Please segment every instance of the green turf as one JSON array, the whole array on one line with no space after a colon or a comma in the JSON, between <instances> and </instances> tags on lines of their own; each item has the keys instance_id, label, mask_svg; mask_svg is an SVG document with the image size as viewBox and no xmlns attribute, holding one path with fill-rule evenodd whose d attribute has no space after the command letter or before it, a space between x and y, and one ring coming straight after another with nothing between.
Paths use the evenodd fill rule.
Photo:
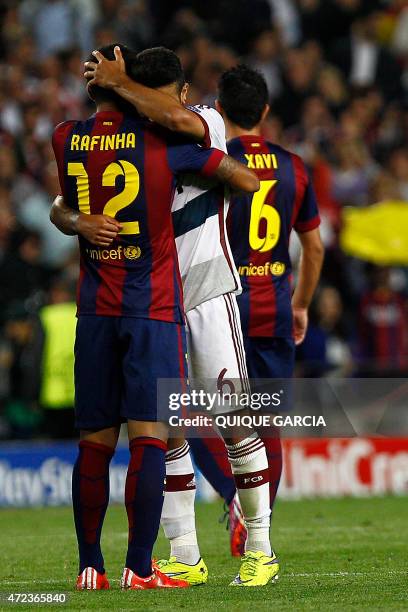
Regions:
<instances>
[{"instance_id":1,"label":"green turf","mask_svg":"<svg viewBox=\"0 0 408 612\"><path fill-rule=\"evenodd\" d=\"M103 543L106 567L113 588L108 592L75 592L72 587L76 572L76 550L70 508L27 510L0 510L1 535L0 578L2 591L27 592L69 592L69 604L45 607L33 606L29 609L67 610L108 609L112 611L138 609L169 612L176 609L202 611L224 610L228 611L301 610L343 611L376 610L408 610L408 504L406 498L380 498L286 502L277 503L274 520L274 545L282 562L279 583L260 589L231 588L227 586L237 570L239 560L229 557L227 532L218 523L221 503L198 505L197 514L202 553L210 570L210 578L207 585L186 590L139 592L119 592L119 582L126 545L126 519L122 507L110 507L106 519ZM156 555L165 555L168 547L161 536ZM6 610L16 606L2 606Z\"/></svg>"}]
</instances>

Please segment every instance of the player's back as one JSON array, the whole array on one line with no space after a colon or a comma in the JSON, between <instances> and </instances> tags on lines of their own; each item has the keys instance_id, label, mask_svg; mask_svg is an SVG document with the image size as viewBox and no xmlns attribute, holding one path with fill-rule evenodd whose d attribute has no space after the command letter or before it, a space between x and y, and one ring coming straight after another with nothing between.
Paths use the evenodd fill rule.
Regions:
<instances>
[{"instance_id":1,"label":"player's back","mask_svg":"<svg viewBox=\"0 0 408 612\"><path fill-rule=\"evenodd\" d=\"M243 288L243 293L239 298L241 317L244 332L251 336L291 337L292 331L292 318L290 304L291 295L290 278L292 269L289 254L289 239L292 228L299 232L308 231L319 225L319 218L313 189L303 162L298 156L257 136L248 135L228 141L228 153L257 173L260 180L260 190L252 196L242 195L232 197L227 225L230 244Z\"/></svg>"},{"instance_id":2,"label":"player's back","mask_svg":"<svg viewBox=\"0 0 408 612\"><path fill-rule=\"evenodd\" d=\"M81 271L78 289L78 313L120 316L135 316L178 322L182 320L182 294L171 217L171 204L174 192L174 172L189 166L190 162L184 163L190 148L170 146L158 129L134 116L127 116L115 111L103 111L84 121L69 121L57 127L54 134L53 143L59 169L60 182L67 204L87 214L105 214L116 218L124 226L116 240L107 248L95 247L80 236Z\"/></svg>"}]
</instances>

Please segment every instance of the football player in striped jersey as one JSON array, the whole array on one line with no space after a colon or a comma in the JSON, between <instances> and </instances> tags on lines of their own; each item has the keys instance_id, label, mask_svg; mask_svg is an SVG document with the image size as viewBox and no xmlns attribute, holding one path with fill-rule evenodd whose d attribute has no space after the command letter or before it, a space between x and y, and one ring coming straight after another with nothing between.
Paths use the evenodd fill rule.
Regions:
<instances>
[{"instance_id":1,"label":"football player in striped jersey","mask_svg":"<svg viewBox=\"0 0 408 612\"><path fill-rule=\"evenodd\" d=\"M167 428L157 412L156 384L158 378L176 378L183 390L186 373L182 291L171 216L171 206L177 172L197 171L206 176L214 175L235 185L254 190L259 185L255 175L219 150L201 147L178 136L164 135L156 124L146 122L116 94L93 84L88 90L97 105L97 114L84 121L66 121L54 130L53 144L62 190L68 209L65 219L67 233L76 233L80 218L108 218L116 233L106 249L106 236L102 244L93 244L84 233L79 235L81 266L77 292L78 320L75 351L76 425L81 431L79 454L73 472L73 506L79 553L78 589L109 589L100 543L101 532L109 497L109 467L117 442L121 420L128 423L130 462L126 481L125 500L129 523L128 551L122 581L122 588L139 589L186 587L188 582L168 576L152 563L151 554L159 526L163 500ZM134 53L126 49L129 71L137 64Z\"/></svg>"},{"instance_id":2,"label":"football player in striped jersey","mask_svg":"<svg viewBox=\"0 0 408 612\"><path fill-rule=\"evenodd\" d=\"M214 183L203 183L186 176L175 196L172 209L186 305L187 331L190 364L189 372L195 386L203 386L212 378L215 392L223 376L239 381L240 389L248 390L243 344L235 293L241 290L226 237L225 220L228 203L224 192ZM99 85L112 88L135 106L139 113L172 130L184 133L203 145L216 144L225 148L224 124L216 111L205 107L190 109L181 104L186 93L186 86L181 94L175 86L183 74L177 56L164 48L145 50L140 55L140 69L135 82L127 77L119 50L115 50L116 61L108 61L97 53L95 62L88 63L86 75ZM171 542L170 560L160 563L163 572L181 577L193 584L205 582L207 569L202 565L195 530L194 507L194 491L190 485L194 475L187 444L183 439L173 440L167 455L166 470L167 485L162 520L165 531ZM255 553L260 550L270 555L268 473L265 448L255 431L249 435L234 437L228 440L228 456L235 480L232 486L227 479L231 504L237 487L248 531L247 548ZM143 84L160 89L147 91ZM276 560L270 557L270 563L276 567Z\"/></svg>"}]
</instances>

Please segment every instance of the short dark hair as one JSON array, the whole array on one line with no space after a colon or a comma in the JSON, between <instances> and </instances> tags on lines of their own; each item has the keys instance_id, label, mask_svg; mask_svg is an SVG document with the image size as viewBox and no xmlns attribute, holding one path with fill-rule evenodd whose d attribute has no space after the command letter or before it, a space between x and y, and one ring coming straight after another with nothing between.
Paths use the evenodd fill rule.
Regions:
<instances>
[{"instance_id":1,"label":"short dark hair","mask_svg":"<svg viewBox=\"0 0 408 612\"><path fill-rule=\"evenodd\" d=\"M179 57L171 50L162 46L147 49L137 54L136 61L132 68L132 78L139 83L148 87L155 88L161 87L175 83L180 93L185 83L185 75Z\"/></svg>"},{"instance_id":2,"label":"short dark hair","mask_svg":"<svg viewBox=\"0 0 408 612\"><path fill-rule=\"evenodd\" d=\"M97 85L91 85L88 89L89 94L96 104L104 102L113 102L122 112L135 114L135 109L131 104L127 102L113 90L101 87ZM115 43L101 47L98 50L107 60L115 60L114 49L117 45L122 53L124 59L126 72L129 77L135 80L133 73L135 62L136 64L137 53L124 45ZM95 62L97 61L93 54L90 54L87 61Z\"/></svg>"},{"instance_id":3,"label":"short dark hair","mask_svg":"<svg viewBox=\"0 0 408 612\"><path fill-rule=\"evenodd\" d=\"M218 99L228 119L233 123L244 129L251 129L261 121L262 114L268 101L268 91L266 82L263 76L257 71L243 64L240 64L233 68L228 70L222 74L218 87Z\"/></svg>"}]
</instances>

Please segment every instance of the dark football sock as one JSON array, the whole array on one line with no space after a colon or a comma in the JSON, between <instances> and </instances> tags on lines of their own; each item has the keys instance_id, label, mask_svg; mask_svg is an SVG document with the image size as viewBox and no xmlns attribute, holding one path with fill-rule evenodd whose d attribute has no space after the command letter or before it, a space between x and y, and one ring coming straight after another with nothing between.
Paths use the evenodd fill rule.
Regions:
<instances>
[{"instance_id":1,"label":"dark football sock","mask_svg":"<svg viewBox=\"0 0 408 612\"><path fill-rule=\"evenodd\" d=\"M83 440L79 444L79 453L72 473L72 499L79 554L79 574L87 567L91 567L104 574L104 562L100 544L101 531L109 499L109 465L115 450L107 446Z\"/></svg>"},{"instance_id":2,"label":"dark football sock","mask_svg":"<svg viewBox=\"0 0 408 612\"><path fill-rule=\"evenodd\" d=\"M279 432L270 428L265 432L260 432L260 436L265 446L268 460L269 478L270 509L272 514L273 508L279 485L282 472L282 447Z\"/></svg>"},{"instance_id":3,"label":"dark football sock","mask_svg":"<svg viewBox=\"0 0 408 612\"><path fill-rule=\"evenodd\" d=\"M127 474L125 490L125 501L129 525L129 537L126 567L130 569L140 577L148 577L152 572L151 564L153 547L157 538L162 510L164 496L166 444L159 439L147 437L139 437L132 440L129 446L131 455Z\"/></svg>"},{"instance_id":4,"label":"dark football sock","mask_svg":"<svg viewBox=\"0 0 408 612\"><path fill-rule=\"evenodd\" d=\"M225 501L229 506L236 492L235 482L233 477L224 442L220 437L216 438L207 438L205 439L197 438L189 440L190 448L195 463L204 476L207 480Z\"/></svg>"}]
</instances>

